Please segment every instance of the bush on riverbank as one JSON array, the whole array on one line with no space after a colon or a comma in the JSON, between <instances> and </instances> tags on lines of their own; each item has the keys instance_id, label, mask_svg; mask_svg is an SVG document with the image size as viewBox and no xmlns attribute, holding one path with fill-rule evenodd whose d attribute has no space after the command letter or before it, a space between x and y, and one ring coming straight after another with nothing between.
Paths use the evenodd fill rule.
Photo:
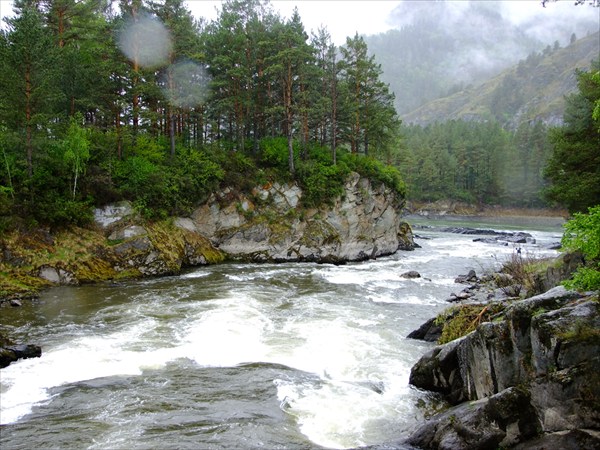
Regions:
<instances>
[{"instance_id":1,"label":"bush on riverbank","mask_svg":"<svg viewBox=\"0 0 600 450\"><path fill-rule=\"evenodd\" d=\"M569 288L583 290L600 290L600 205L588 209L588 214L576 213L572 219L565 226L565 233L562 240L562 244L565 249L572 251L578 251L582 253L586 261L586 266L578 269L571 280L566 281L565 285Z\"/></svg>"}]
</instances>

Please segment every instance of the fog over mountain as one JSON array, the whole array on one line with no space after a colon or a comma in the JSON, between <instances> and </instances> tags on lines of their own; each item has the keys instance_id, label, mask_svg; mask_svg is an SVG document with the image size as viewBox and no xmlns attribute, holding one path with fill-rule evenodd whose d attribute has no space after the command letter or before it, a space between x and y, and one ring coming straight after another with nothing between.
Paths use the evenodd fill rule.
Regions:
<instances>
[{"instance_id":1,"label":"fog over mountain","mask_svg":"<svg viewBox=\"0 0 600 450\"><path fill-rule=\"evenodd\" d=\"M388 82L396 95L396 107L400 115L409 112L429 101L453 93L471 84L477 84L526 58L530 53L540 51L549 45L567 46L574 32L577 37L583 37L600 29L598 9L585 6L576 7L570 2L559 2L550 4L544 9L538 1L536 8L529 2L439 1L413 1L403 1L392 11L389 21L394 26L393 30L366 38L370 50L382 66L384 81Z\"/></svg>"}]
</instances>

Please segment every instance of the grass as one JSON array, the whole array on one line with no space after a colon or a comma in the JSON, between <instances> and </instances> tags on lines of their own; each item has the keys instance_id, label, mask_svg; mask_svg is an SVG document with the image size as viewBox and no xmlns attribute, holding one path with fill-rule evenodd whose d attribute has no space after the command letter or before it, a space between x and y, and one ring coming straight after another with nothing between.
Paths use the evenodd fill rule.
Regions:
<instances>
[{"instance_id":1,"label":"grass","mask_svg":"<svg viewBox=\"0 0 600 450\"><path fill-rule=\"evenodd\" d=\"M503 310L503 306L498 303L491 303L487 304L465 304L451 307L446 310L437 316L435 323L443 326L441 335L438 340L438 344L444 344L464 336L475 330L479 324L489 321Z\"/></svg>"},{"instance_id":2,"label":"grass","mask_svg":"<svg viewBox=\"0 0 600 450\"><path fill-rule=\"evenodd\" d=\"M76 282L84 283L132 278L136 278L142 275L135 267L117 271L114 266L121 262L113 251L117 244L107 239L101 231L72 227L52 234L41 230L29 231L14 231L5 234L0 242L1 255L0 264L0 299L24 298L37 296L40 290L53 284L37 276L41 267L48 266L63 270L72 274ZM223 262L223 253L213 247L208 240L201 236L177 227L169 220L146 225L151 240L170 270L177 273L185 262L185 253L193 253L194 257L203 256L208 263Z\"/></svg>"}]
</instances>

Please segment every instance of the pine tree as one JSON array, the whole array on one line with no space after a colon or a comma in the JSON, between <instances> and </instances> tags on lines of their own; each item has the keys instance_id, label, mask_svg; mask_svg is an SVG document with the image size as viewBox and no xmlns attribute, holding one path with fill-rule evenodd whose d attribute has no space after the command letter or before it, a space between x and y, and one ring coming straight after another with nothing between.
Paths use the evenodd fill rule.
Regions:
<instances>
[{"instance_id":1,"label":"pine tree","mask_svg":"<svg viewBox=\"0 0 600 450\"><path fill-rule=\"evenodd\" d=\"M53 118L53 113L60 95L57 89L57 54L54 50L51 33L45 24L41 12L30 2L25 2L16 16L6 21L9 27L4 36L0 59L0 90L5 98L1 105L0 118L2 124L16 133L25 153L28 178L32 178L34 171L34 153L37 146L35 137L42 137L48 130L49 118Z\"/></svg>"}]
</instances>

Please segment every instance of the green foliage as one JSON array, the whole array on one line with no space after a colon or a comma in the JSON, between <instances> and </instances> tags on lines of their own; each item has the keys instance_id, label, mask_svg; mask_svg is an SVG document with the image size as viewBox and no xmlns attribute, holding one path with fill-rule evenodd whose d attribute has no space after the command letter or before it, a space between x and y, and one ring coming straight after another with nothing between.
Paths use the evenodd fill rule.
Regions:
<instances>
[{"instance_id":1,"label":"green foliage","mask_svg":"<svg viewBox=\"0 0 600 450\"><path fill-rule=\"evenodd\" d=\"M567 207L570 212L584 212L588 208L597 204L600 196L600 128L597 121L593 120L593 115L596 102L600 101L600 77L594 75L600 71L600 60L593 64L591 72L577 72L579 92L568 98L564 117L565 125L552 131L551 141L554 146L554 150L544 173L551 183L547 191L548 198Z\"/></svg>"},{"instance_id":2,"label":"green foliage","mask_svg":"<svg viewBox=\"0 0 600 450\"><path fill-rule=\"evenodd\" d=\"M479 204L501 202L505 188L503 181L509 159L510 135L495 122L483 123L460 121L450 121L445 123L430 125L426 127L414 126L402 127L404 154L398 166L410 188L409 197L414 200L433 201L445 198Z\"/></svg>"},{"instance_id":3,"label":"green foliage","mask_svg":"<svg viewBox=\"0 0 600 450\"><path fill-rule=\"evenodd\" d=\"M338 61L339 52L324 29L317 39L309 40L298 13L286 20L273 12L263 0L225 1L217 19L209 24L195 21L181 0L123 2L118 13L108 12L101 1L59 2L18 2L16 13L0 33L0 188L0 209L23 216L26 222L55 226L87 222L90 207L129 198L146 217L157 218L189 212L222 183L244 190L273 181L296 182L306 190L304 201L313 207L341 196L345 176L353 169L386 183L400 193L405 190L396 171L369 160L336 163L335 156L346 148L390 160L398 123L389 87L380 80L381 70L359 36L347 44L348 53ZM151 70L121 52L115 40L130 18L147 12L162 20L174 40L169 60ZM186 82L204 94L189 102L169 95L180 90ZM190 68L191 80L181 81L175 65L181 63ZM350 90L352 81L359 81L359 90ZM357 113L361 123L353 121ZM322 146L331 143L333 150Z\"/></svg>"},{"instance_id":4,"label":"green foliage","mask_svg":"<svg viewBox=\"0 0 600 450\"><path fill-rule=\"evenodd\" d=\"M276 137L274 138L263 138L260 142L261 160L263 164L279 170L286 171L288 167L288 155L287 138L283 137ZM296 148L295 153L295 157L298 158L298 152Z\"/></svg>"},{"instance_id":5,"label":"green foliage","mask_svg":"<svg viewBox=\"0 0 600 450\"><path fill-rule=\"evenodd\" d=\"M571 280L564 283L566 287L582 290L596 290L600 289L600 205L589 208L588 213L577 213L565 225L565 232L562 239L562 244L564 249L570 251L578 251L583 254L587 262L586 266L578 269Z\"/></svg>"},{"instance_id":6,"label":"green foliage","mask_svg":"<svg viewBox=\"0 0 600 450\"><path fill-rule=\"evenodd\" d=\"M343 165L334 165L312 160L307 160L298 164L297 173L300 184L303 190L303 203L307 206L318 206L324 204L331 204L344 193L344 184L348 171Z\"/></svg>"},{"instance_id":7,"label":"green foliage","mask_svg":"<svg viewBox=\"0 0 600 450\"><path fill-rule=\"evenodd\" d=\"M78 177L85 172L86 166L90 156L89 148L90 144L87 130L79 126L83 119L80 113L73 117L71 117L69 127L66 136L63 140L62 145L64 152L63 156L66 163L70 166L73 173L73 187L72 196L75 200L77 186Z\"/></svg>"},{"instance_id":8,"label":"green foliage","mask_svg":"<svg viewBox=\"0 0 600 450\"><path fill-rule=\"evenodd\" d=\"M353 154L346 154L342 156L341 161L346 164L349 169L358 173L372 180L378 181L384 184L404 199L406 195L406 186L398 169L392 166L387 165L371 157L363 157Z\"/></svg>"}]
</instances>

